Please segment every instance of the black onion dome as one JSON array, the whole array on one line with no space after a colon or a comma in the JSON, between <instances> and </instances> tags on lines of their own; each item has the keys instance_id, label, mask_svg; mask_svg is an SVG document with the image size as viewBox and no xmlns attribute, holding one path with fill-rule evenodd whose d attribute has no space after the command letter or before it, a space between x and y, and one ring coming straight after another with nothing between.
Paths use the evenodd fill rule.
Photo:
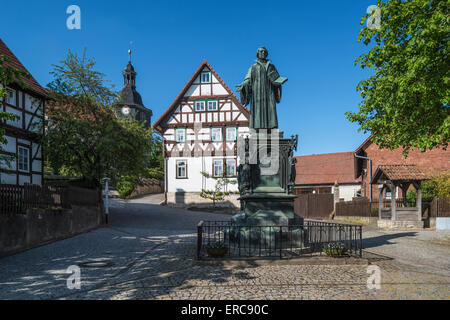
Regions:
<instances>
[{"instance_id":1,"label":"black onion dome","mask_svg":"<svg viewBox=\"0 0 450 320\"><path fill-rule=\"evenodd\" d=\"M118 103L121 104L132 106L133 105L143 106L143 104L141 96L131 85L125 85L119 94Z\"/></svg>"}]
</instances>

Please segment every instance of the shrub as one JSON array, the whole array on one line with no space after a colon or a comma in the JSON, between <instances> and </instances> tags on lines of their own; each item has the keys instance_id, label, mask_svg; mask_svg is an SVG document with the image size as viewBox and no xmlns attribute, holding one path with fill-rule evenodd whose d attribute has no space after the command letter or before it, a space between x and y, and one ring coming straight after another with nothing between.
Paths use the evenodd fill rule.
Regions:
<instances>
[{"instance_id":1,"label":"shrub","mask_svg":"<svg viewBox=\"0 0 450 320\"><path fill-rule=\"evenodd\" d=\"M147 170L147 174L146 177L151 179L162 180L164 177L164 173L160 171L159 170L154 168L151 168Z\"/></svg>"},{"instance_id":2,"label":"shrub","mask_svg":"<svg viewBox=\"0 0 450 320\"><path fill-rule=\"evenodd\" d=\"M345 245L345 244L338 242L336 243L330 243L323 246L322 251L328 255L329 256L336 257L345 255L347 253L347 249Z\"/></svg>"},{"instance_id":3,"label":"shrub","mask_svg":"<svg viewBox=\"0 0 450 320\"><path fill-rule=\"evenodd\" d=\"M135 187L135 180L128 177L123 177L121 178L120 178L116 185L116 188L119 194L120 199L121 198L125 198L131 195Z\"/></svg>"},{"instance_id":4,"label":"shrub","mask_svg":"<svg viewBox=\"0 0 450 320\"><path fill-rule=\"evenodd\" d=\"M378 208L371 208L371 217L378 217L379 213L379 212Z\"/></svg>"}]
</instances>

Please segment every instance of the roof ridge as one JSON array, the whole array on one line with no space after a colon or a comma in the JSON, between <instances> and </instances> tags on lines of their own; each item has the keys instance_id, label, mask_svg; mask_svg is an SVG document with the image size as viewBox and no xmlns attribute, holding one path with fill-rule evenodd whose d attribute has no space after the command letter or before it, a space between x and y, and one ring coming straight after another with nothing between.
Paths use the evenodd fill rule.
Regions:
<instances>
[{"instance_id":1,"label":"roof ridge","mask_svg":"<svg viewBox=\"0 0 450 320\"><path fill-rule=\"evenodd\" d=\"M231 96L234 101L238 107L242 107L245 111L249 113L249 110L241 104L240 100L236 96L234 93L226 84L222 79L207 61L205 58L200 65L176 97L172 103L164 113L160 116L158 120L155 121L152 127L156 129L164 118L172 112L178 104L178 103L201 72L206 65L216 77L219 82Z\"/></svg>"},{"instance_id":2,"label":"roof ridge","mask_svg":"<svg viewBox=\"0 0 450 320\"><path fill-rule=\"evenodd\" d=\"M9 58L11 61L5 64L13 68L21 70L26 72L31 76L28 78L22 77L22 81L26 84L28 89L40 95L46 97L47 93L46 89L41 86L27 69L17 57L4 42L0 37L0 54L2 54Z\"/></svg>"}]
</instances>

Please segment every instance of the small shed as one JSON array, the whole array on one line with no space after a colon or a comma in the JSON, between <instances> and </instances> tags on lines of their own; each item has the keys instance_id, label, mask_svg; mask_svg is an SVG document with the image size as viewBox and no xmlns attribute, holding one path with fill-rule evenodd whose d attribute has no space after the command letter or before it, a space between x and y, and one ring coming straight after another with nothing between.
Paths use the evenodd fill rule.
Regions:
<instances>
[{"instance_id":1,"label":"small shed","mask_svg":"<svg viewBox=\"0 0 450 320\"><path fill-rule=\"evenodd\" d=\"M382 220L420 222L422 221L422 189L421 185L422 181L427 180L428 176L415 165L397 164L399 165L380 165L377 169L372 180L372 184L378 184L379 188L379 193L378 197L379 201L379 221ZM416 207L408 207L407 204L406 194L411 184L414 186L417 191ZM391 208L383 208L384 191L389 188L391 192ZM399 187L403 192L403 206L397 207L396 187Z\"/></svg>"}]
</instances>

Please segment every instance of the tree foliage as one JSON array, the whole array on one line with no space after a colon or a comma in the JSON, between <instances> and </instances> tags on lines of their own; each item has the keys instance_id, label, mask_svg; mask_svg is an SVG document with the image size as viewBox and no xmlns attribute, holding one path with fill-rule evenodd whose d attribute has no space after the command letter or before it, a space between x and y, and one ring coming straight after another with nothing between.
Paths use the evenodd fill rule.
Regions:
<instances>
[{"instance_id":1,"label":"tree foliage","mask_svg":"<svg viewBox=\"0 0 450 320\"><path fill-rule=\"evenodd\" d=\"M373 133L373 141L382 148L395 149L402 147L406 156L411 148L423 151L437 147L447 148L450 136L449 86L450 71L449 52L449 4L447 0L392 0L386 1L378 0L377 5L381 10L381 23L378 29L363 27L357 39L367 45L371 44L371 49L356 60L355 65L373 69L374 75L360 82L357 87L362 99L357 113L350 112L346 113L348 119L359 124L359 130ZM362 25L367 18L374 18L367 15L361 20Z\"/></svg>"},{"instance_id":2,"label":"tree foliage","mask_svg":"<svg viewBox=\"0 0 450 320\"><path fill-rule=\"evenodd\" d=\"M145 173L149 160L148 155L150 151L152 135L150 130L146 129L142 124L134 120L123 120L116 117L111 107L115 97L112 87L107 85L103 74L95 70L95 60L86 58L86 52L80 57L69 51L66 59L55 65L52 74L55 80L47 86L51 89L51 99L47 106L47 113L49 117L46 133L43 138L44 153L55 171L80 177L98 186L102 178L106 176L112 179L113 184L123 176L129 176L138 177Z\"/></svg>"},{"instance_id":3,"label":"tree foliage","mask_svg":"<svg viewBox=\"0 0 450 320\"><path fill-rule=\"evenodd\" d=\"M438 171L430 173L430 179L422 183L422 198L426 200L431 201L435 197L450 197L450 170L445 171ZM416 201L417 191L414 189L408 190L407 197L408 203L415 207Z\"/></svg>"}]
</instances>

